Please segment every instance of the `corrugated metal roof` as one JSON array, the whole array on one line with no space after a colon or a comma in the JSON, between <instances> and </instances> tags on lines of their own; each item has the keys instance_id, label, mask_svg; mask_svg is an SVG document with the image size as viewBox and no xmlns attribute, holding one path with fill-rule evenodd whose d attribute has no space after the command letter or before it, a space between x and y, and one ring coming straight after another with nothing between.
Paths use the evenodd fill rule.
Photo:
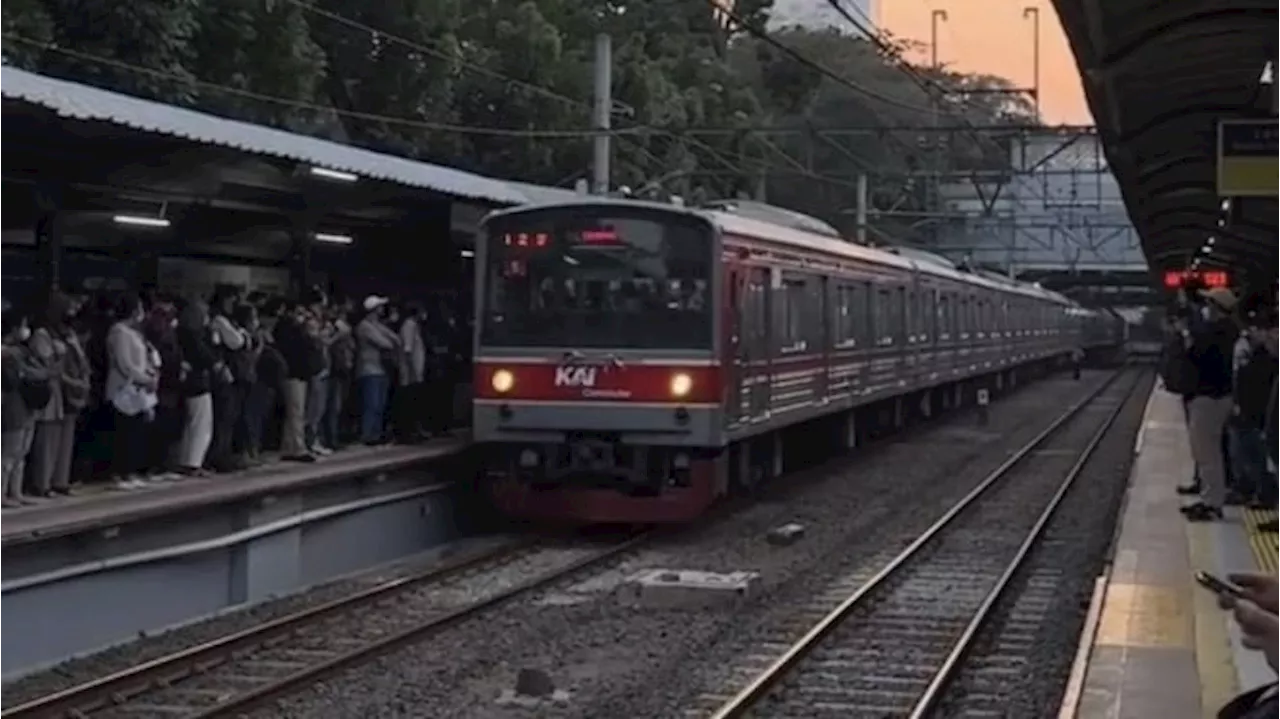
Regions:
<instances>
[{"instance_id":1,"label":"corrugated metal roof","mask_svg":"<svg viewBox=\"0 0 1280 719\"><path fill-rule=\"evenodd\" d=\"M583 199L584 196L573 190L558 187L538 185L512 181L507 183L523 194L529 203L538 204L545 204L561 202L571 202Z\"/></svg>"},{"instance_id":2,"label":"corrugated metal roof","mask_svg":"<svg viewBox=\"0 0 1280 719\"><path fill-rule=\"evenodd\" d=\"M5 99L18 99L50 109L62 116L82 120L106 121L136 129L264 155L269 155L409 186L423 188L453 196L511 205L528 204L529 198L510 183L451 168L433 165L306 136L112 92L69 81L56 79L11 67L2 67L0 71L0 91Z\"/></svg>"}]
</instances>

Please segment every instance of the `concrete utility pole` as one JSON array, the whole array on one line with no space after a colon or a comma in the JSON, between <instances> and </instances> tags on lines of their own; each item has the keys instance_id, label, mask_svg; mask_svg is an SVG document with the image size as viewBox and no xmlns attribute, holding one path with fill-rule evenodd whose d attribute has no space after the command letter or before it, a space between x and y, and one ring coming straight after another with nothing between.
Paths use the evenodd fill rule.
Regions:
<instances>
[{"instance_id":1,"label":"concrete utility pole","mask_svg":"<svg viewBox=\"0 0 1280 719\"><path fill-rule=\"evenodd\" d=\"M612 95L612 52L611 37L606 33L601 33L596 36L595 46L593 127L596 131L593 147L593 175L592 190L595 195L607 195L610 188L611 133Z\"/></svg>"}]
</instances>

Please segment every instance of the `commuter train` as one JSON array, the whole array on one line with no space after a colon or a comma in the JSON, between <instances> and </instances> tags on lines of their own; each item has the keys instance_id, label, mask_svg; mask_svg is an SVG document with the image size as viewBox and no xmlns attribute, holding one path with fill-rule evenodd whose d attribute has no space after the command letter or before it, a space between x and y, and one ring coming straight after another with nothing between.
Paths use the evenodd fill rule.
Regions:
<instances>
[{"instance_id":1,"label":"commuter train","mask_svg":"<svg viewBox=\"0 0 1280 719\"><path fill-rule=\"evenodd\" d=\"M509 515L534 520L582 523L687 523L724 496L783 472L783 431L803 423L830 427L836 443L851 447L859 434L858 417L874 404L894 416L945 407L1013 380L1015 367L1061 361L1083 346L1089 324L1106 319L1055 293L997 276L964 271L933 255L874 249L848 242L822 222L767 206L732 203L701 209L631 200L584 197L577 201L529 206L492 213L477 240L473 432L484 458L483 478L498 508Z\"/></svg>"}]
</instances>

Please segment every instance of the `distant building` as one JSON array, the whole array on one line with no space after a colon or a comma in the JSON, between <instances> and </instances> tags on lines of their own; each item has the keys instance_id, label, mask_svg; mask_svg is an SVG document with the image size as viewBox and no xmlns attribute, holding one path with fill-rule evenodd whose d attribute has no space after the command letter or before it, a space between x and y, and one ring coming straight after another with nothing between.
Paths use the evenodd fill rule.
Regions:
<instances>
[{"instance_id":1,"label":"distant building","mask_svg":"<svg viewBox=\"0 0 1280 719\"><path fill-rule=\"evenodd\" d=\"M775 0L772 8L770 26L776 28L798 25L808 29L816 29L835 28L843 32L862 34L859 30L837 11L828 0ZM874 32L879 30L878 7L880 0L837 0L846 11L863 25Z\"/></svg>"}]
</instances>

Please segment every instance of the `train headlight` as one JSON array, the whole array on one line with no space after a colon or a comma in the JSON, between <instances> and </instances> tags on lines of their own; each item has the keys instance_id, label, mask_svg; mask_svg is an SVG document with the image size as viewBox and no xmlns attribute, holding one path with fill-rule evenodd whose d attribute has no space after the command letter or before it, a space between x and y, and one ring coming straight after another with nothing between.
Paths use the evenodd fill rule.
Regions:
<instances>
[{"instance_id":1,"label":"train headlight","mask_svg":"<svg viewBox=\"0 0 1280 719\"><path fill-rule=\"evenodd\" d=\"M685 373L678 373L672 376L670 383L670 390L673 397L680 398L687 396L692 389L693 383L691 376Z\"/></svg>"},{"instance_id":2,"label":"train headlight","mask_svg":"<svg viewBox=\"0 0 1280 719\"><path fill-rule=\"evenodd\" d=\"M510 391L514 386L515 381L513 373L508 370L503 369L499 369L492 374L491 381L491 386L496 392L504 394Z\"/></svg>"}]
</instances>

